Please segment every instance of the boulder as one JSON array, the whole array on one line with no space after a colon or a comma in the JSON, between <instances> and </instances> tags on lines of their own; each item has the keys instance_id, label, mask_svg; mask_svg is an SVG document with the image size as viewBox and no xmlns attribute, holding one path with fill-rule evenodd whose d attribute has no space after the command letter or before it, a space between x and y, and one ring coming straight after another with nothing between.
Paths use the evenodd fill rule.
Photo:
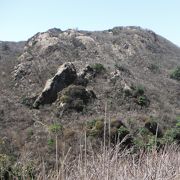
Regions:
<instances>
[{"instance_id":1,"label":"boulder","mask_svg":"<svg viewBox=\"0 0 180 180\"><path fill-rule=\"evenodd\" d=\"M34 108L38 108L40 105L49 104L53 103L57 98L57 93L62 90L66 87L71 84L75 81L77 77L76 70L73 64L68 62L69 63L65 63L59 67L57 72L54 77L48 80L47 81L43 90L36 100L35 101L33 105Z\"/></svg>"},{"instance_id":2,"label":"boulder","mask_svg":"<svg viewBox=\"0 0 180 180\"><path fill-rule=\"evenodd\" d=\"M89 65L88 65L83 69L81 69L83 70L79 72L78 77L85 78L88 74L93 75L94 75L94 71L92 67Z\"/></svg>"},{"instance_id":3,"label":"boulder","mask_svg":"<svg viewBox=\"0 0 180 180\"><path fill-rule=\"evenodd\" d=\"M83 70L82 68L78 74L77 73L77 78L75 84L78 85L87 86L87 85L89 81L90 80L94 78L95 76L95 72L91 66L89 65L87 65Z\"/></svg>"}]
</instances>

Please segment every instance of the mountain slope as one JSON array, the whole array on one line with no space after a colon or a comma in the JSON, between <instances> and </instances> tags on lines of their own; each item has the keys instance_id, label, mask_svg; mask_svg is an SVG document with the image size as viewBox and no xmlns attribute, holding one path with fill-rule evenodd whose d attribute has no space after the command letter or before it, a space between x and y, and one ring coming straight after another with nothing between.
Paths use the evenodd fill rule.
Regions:
<instances>
[{"instance_id":1,"label":"mountain slope","mask_svg":"<svg viewBox=\"0 0 180 180\"><path fill-rule=\"evenodd\" d=\"M49 160L50 154L53 162L54 149L48 146L50 134L47 127L54 123L61 123L65 129L64 137L59 136L59 146L64 148L73 147L74 153L77 153L79 146L79 140L84 134L84 127L88 120L97 119L106 116L112 119L120 119L132 134L140 127L144 127L145 121L152 117L156 119L163 131L175 123L176 118L180 113L180 86L179 81L170 78L170 74L176 67L180 66L180 48L179 48L164 38L149 30L145 30L139 27L117 27L109 30L92 32L86 31L72 30L62 31L59 29L51 29L46 32L38 33L29 39L26 43L13 44L10 52L6 47L0 54L3 58L0 59L2 73L0 95L1 128L0 135L7 145L12 144L6 147L9 154L13 152L14 156L22 155L21 151L23 148L30 152L34 160L39 160L39 154L43 154L44 158ZM54 77L59 66L66 62L71 62L75 67L78 75L88 65L96 70L100 67L103 69L100 73L96 73L89 78L85 88L95 94L96 98L91 102L86 104L82 111L78 112L69 108L65 111L58 107L59 99L52 104L41 106L38 110L31 107L37 97L42 91L48 78ZM69 89L64 89L59 96L70 94ZM66 141L67 147L63 146L62 141ZM85 92L82 86L80 89ZM126 90L130 91L130 96ZM6 55L4 51L7 51Z\"/></svg>"}]
</instances>

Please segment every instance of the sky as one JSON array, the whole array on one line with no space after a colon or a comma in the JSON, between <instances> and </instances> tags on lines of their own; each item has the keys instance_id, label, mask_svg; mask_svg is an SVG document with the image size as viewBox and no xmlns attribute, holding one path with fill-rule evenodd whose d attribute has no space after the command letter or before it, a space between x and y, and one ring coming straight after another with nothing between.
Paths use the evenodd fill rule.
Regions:
<instances>
[{"instance_id":1,"label":"sky","mask_svg":"<svg viewBox=\"0 0 180 180\"><path fill-rule=\"evenodd\" d=\"M180 23L178 23L180 20L180 0L0 0L0 40L5 41L17 41L26 40L38 32L42 32L54 27L59 28L62 30L77 28L80 30L103 30L112 28L116 26L140 26L144 28L150 29L171 41L180 47Z\"/></svg>"}]
</instances>

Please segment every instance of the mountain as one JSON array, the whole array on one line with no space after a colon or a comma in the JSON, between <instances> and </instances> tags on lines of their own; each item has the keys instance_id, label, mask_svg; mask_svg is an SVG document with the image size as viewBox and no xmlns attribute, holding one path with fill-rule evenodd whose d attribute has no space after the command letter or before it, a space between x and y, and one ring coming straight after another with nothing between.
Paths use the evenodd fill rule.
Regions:
<instances>
[{"instance_id":1,"label":"mountain","mask_svg":"<svg viewBox=\"0 0 180 180\"><path fill-rule=\"evenodd\" d=\"M25 149L27 154L38 163L41 160L40 155L51 165L54 160L53 133L57 130L62 129L58 139L59 149L67 150L71 146L73 149L75 155L79 149L79 140L83 137L86 124L95 122L87 131L98 139L88 139L96 146L101 140L98 130L98 126L103 127L101 119L111 120L117 124L111 127L113 131L115 126L126 128L128 134L134 135L138 129L144 127L153 133L152 127L147 125L151 120L156 121L160 130L159 137L169 128L174 126L177 118L180 114L180 86L179 81L171 75L180 65L180 48L151 30L143 29L139 27L130 26L128 27L116 27L112 29L101 31L84 31L71 29L64 31L54 28L42 33L37 33L25 42L0 42L0 70L1 74L0 101L0 137L4 143L0 149L1 153L5 153L16 158L24 156L23 149ZM155 125L155 132L158 126ZM115 140L112 138L112 145ZM38 106L34 104L38 101ZM48 83L45 82L49 79Z\"/></svg>"}]
</instances>

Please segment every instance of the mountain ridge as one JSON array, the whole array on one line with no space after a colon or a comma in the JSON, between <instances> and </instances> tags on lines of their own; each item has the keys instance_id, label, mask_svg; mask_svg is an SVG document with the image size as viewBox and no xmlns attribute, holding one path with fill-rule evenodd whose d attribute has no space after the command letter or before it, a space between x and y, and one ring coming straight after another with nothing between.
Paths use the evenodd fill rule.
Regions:
<instances>
[{"instance_id":1,"label":"mountain ridge","mask_svg":"<svg viewBox=\"0 0 180 180\"><path fill-rule=\"evenodd\" d=\"M31 155L33 160L39 160L39 153L44 155L44 159L51 164L54 161L53 154L55 150L48 145L48 139L50 135L48 127L54 124L61 124L64 129L64 139L59 137L59 146L63 148L62 141L68 144L66 148L73 147L74 154L78 153L79 141L84 135L85 126L91 120L96 120L101 125L101 120L105 116L118 123L118 127L128 128L126 132L134 135L139 128L145 127L145 123L151 119L155 119L161 129L163 134L167 129L175 124L176 117L180 115L180 85L178 80L172 78L171 74L176 68L180 66L180 48L173 44L169 41L150 30L145 30L139 27L131 26L127 27L116 27L108 30L100 31L83 31L75 29L71 29L64 31L54 28L44 32L36 34L25 42L14 43L10 42L0 42L0 70L1 74L0 101L0 137L5 140L8 155L13 154L15 158L23 156L22 149L26 149ZM47 80L54 83L47 87L57 88L56 83L63 83L63 89L51 91L56 93L55 99L48 104L40 104L37 109L33 107L33 103L37 100L38 96L44 93L45 85ZM73 80L67 83L63 82L71 76L65 72L66 63L70 63L75 68L75 72ZM92 140L94 144L100 144L101 138L97 138L98 142L94 139ZM60 73L57 77L57 69L61 69ZM92 131L93 128L89 130L91 134L96 132ZM63 106L66 102L67 106Z\"/></svg>"}]
</instances>

